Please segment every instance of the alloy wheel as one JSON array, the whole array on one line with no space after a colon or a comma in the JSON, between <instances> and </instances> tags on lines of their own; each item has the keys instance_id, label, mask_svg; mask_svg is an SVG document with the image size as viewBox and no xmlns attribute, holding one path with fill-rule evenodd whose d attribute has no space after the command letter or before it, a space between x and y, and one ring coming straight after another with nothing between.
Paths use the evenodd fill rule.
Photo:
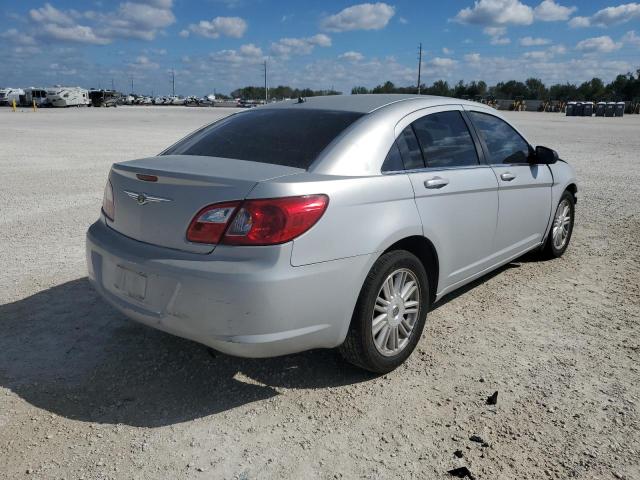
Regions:
<instances>
[{"instance_id":1,"label":"alloy wheel","mask_svg":"<svg viewBox=\"0 0 640 480\"><path fill-rule=\"evenodd\" d=\"M375 346L379 353L385 356L394 356L403 350L409 342L410 337L418 318L420 308L420 287L415 275L410 269L402 268L394 271L384 280L376 298L372 319L372 334Z\"/></svg>"}]
</instances>

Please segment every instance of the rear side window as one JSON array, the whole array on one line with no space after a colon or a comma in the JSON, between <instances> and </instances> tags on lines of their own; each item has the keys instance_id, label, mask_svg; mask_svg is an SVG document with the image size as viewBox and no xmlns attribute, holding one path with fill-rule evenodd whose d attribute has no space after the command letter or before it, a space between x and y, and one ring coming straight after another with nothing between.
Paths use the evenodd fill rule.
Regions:
<instances>
[{"instance_id":1,"label":"rear side window","mask_svg":"<svg viewBox=\"0 0 640 480\"><path fill-rule=\"evenodd\" d=\"M530 153L530 149L529 145L511 126L501 119L489 114L471 111L469 114L476 129L484 140L488 150L489 156L489 163L494 164L508 164L527 163Z\"/></svg>"},{"instance_id":2,"label":"rear side window","mask_svg":"<svg viewBox=\"0 0 640 480\"><path fill-rule=\"evenodd\" d=\"M308 169L324 148L346 128L363 115L361 113L338 111L305 109L296 110L288 108L276 109L265 108L236 114L197 131L163 152L162 155L182 155L209 156L258 162Z\"/></svg>"},{"instance_id":3,"label":"rear side window","mask_svg":"<svg viewBox=\"0 0 640 480\"><path fill-rule=\"evenodd\" d=\"M410 170L424 168L424 162L420 146L411 125L408 125L402 132L397 139L397 141L402 157L405 169Z\"/></svg>"},{"instance_id":4,"label":"rear side window","mask_svg":"<svg viewBox=\"0 0 640 480\"><path fill-rule=\"evenodd\" d=\"M422 149L427 167L434 168L457 167L478 165L479 161L475 145L464 119L459 111L446 111L427 115L413 122L413 127Z\"/></svg>"},{"instance_id":5,"label":"rear side window","mask_svg":"<svg viewBox=\"0 0 640 480\"><path fill-rule=\"evenodd\" d=\"M404 170L404 167L400 151L396 143L394 142L382 166L381 172L395 172Z\"/></svg>"}]
</instances>

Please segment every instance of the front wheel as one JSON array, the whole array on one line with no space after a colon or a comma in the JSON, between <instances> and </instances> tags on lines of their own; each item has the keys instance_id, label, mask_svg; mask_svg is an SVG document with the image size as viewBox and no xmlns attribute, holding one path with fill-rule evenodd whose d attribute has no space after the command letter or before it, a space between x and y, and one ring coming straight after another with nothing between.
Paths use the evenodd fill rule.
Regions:
<instances>
[{"instance_id":1,"label":"front wheel","mask_svg":"<svg viewBox=\"0 0 640 480\"><path fill-rule=\"evenodd\" d=\"M382 255L376 262L369 273L361 290L346 339L339 349L345 359L357 366L378 373L386 373L395 369L409 357L420 338L426 319L426 315L429 305L429 289L427 275L423 265L416 256L407 251L397 250Z\"/></svg>"},{"instance_id":2,"label":"front wheel","mask_svg":"<svg viewBox=\"0 0 640 480\"><path fill-rule=\"evenodd\" d=\"M571 237L573 229L575 213L575 201L573 196L569 191L565 191L561 198L554 215L552 226L542 251L543 256L547 258L558 258L563 255L568 247Z\"/></svg>"}]
</instances>

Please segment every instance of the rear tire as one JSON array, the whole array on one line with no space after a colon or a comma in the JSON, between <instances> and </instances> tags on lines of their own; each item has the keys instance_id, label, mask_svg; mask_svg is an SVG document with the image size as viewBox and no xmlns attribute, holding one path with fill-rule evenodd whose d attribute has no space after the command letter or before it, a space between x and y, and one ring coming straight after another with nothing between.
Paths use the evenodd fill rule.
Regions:
<instances>
[{"instance_id":1,"label":"rear tire","mask_svg":"<svg viewBox=\"0 0 640 480\"><path fill-rule=\"evenodd\" d=\"M396 250L384 254L376 261L366 278L360 293L345 342L338 349L345 360L361 368L377 373L387 373L401 365L411 354L420 338L426 321L426 316L429 306L429 288L428 279L424 266L416 256L406 250Z\"/></svg>"},{"instance_id":2,"label":"rear tire","mask_svg":"<svg viewBox=\"0 0 640 480\"><path fill-rule=\"evenodd\" d=\"M553 216L551 229L541 252L543 258L551 259L561 257L569 246L574 224L575 210L575 200L571 192L565 191L561 197Z\"/></svg>"}]
</instances>

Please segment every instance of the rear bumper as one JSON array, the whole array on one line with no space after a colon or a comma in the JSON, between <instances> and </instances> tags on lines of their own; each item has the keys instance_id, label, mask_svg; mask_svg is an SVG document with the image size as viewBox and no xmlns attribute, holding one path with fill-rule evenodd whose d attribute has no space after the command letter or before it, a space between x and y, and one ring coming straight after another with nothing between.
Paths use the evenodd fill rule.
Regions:
<instances>
[{"instance_id":1,"label":"rear bumper","mask_svg":"<svg viewBox=\"0 0 640 480\"><path fill-rule=\"evenodd\" d=\"M292 243L271 247L232 247L218 246L211 255L195 254L157 247L133 240L114 231L99 220L87 231L86 250L89 277L98 292L113 306L132 319L163 331L199 342L228 354L249 357L270 357L316 348L330 348L340 345L344 339L361 285L370 267L371 256L367 255L298 267L290 266ZM123 286L123 270L145 278L146 286L143 297L133 297Z\"/></svg>"}]
</instances>

